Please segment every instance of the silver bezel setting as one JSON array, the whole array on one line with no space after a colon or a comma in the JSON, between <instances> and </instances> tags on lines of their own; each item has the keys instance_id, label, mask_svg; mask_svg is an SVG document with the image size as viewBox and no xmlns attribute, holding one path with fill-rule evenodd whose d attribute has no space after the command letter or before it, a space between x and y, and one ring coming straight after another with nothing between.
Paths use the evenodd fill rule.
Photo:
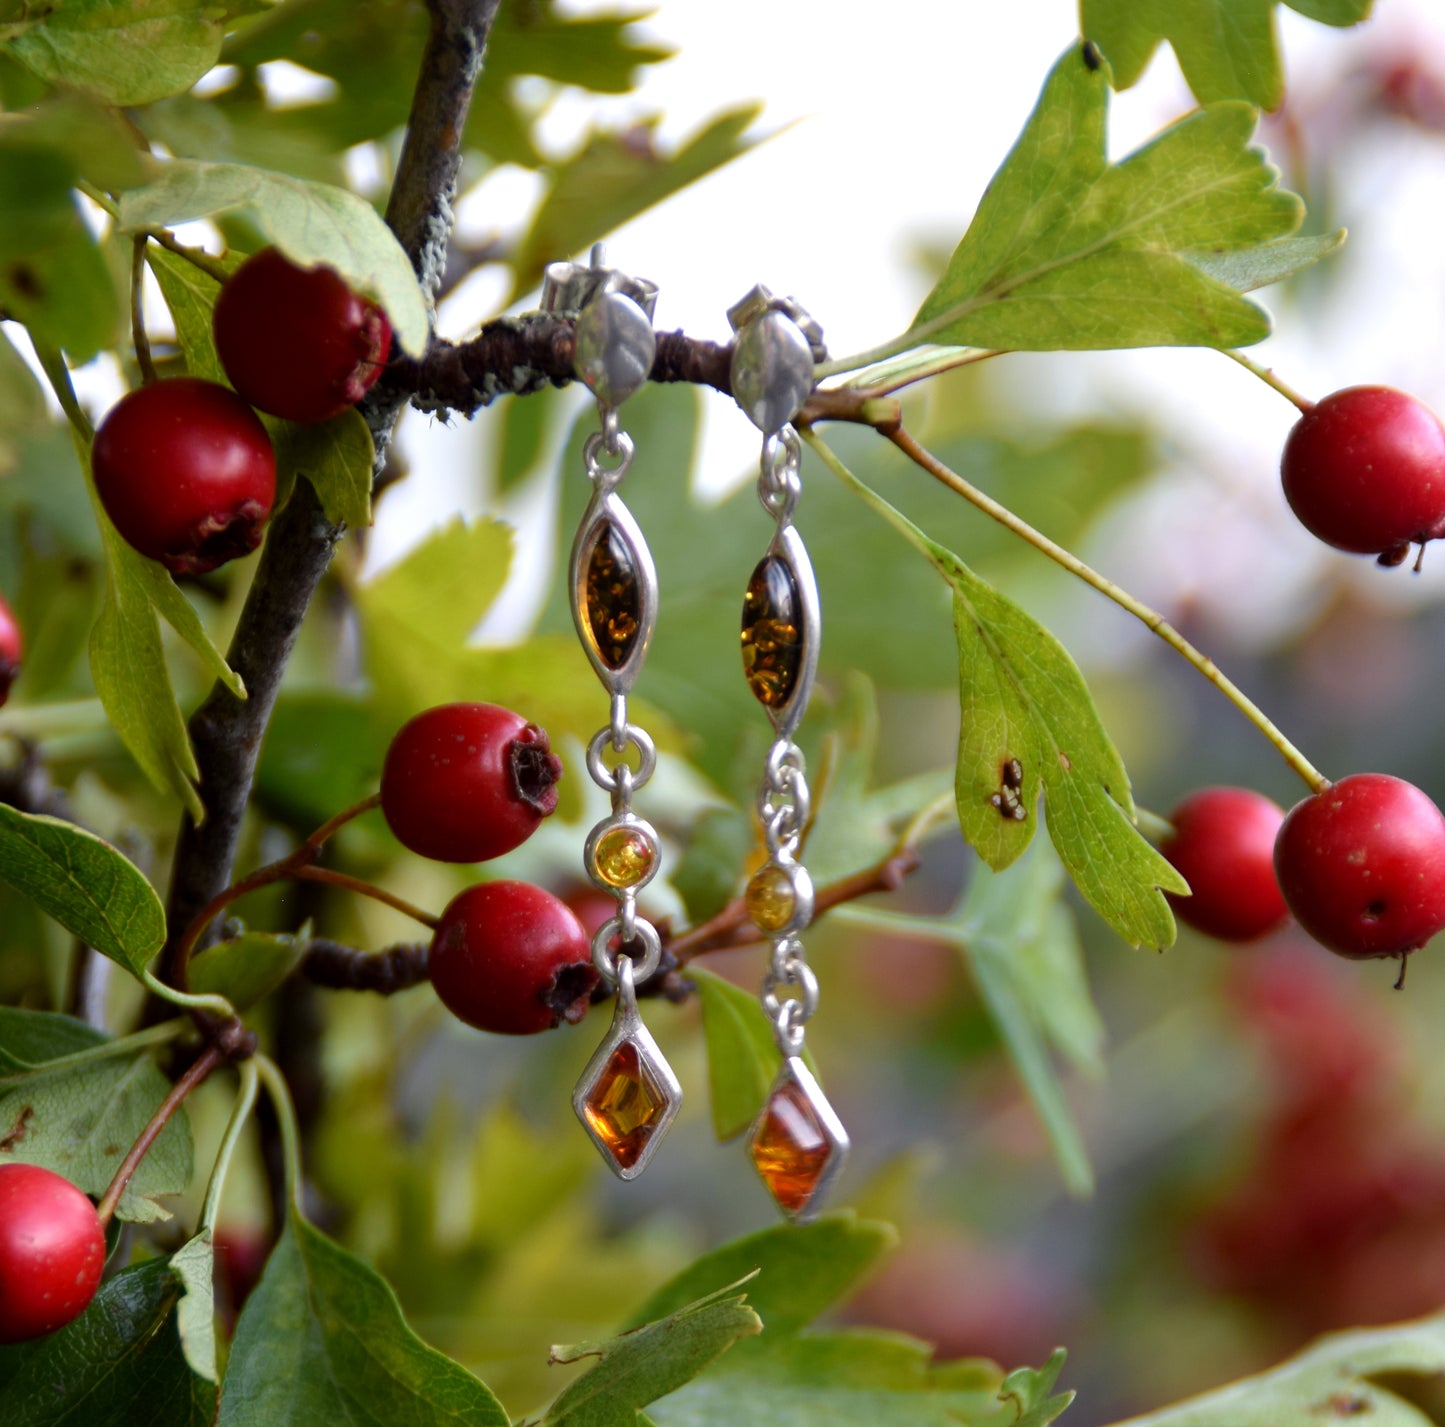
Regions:
<instances>
[{"instance_id":1,"label":"silver bezel setting","mask_svg":"<svg viewBox=\"0 0 1445 1427\"><path fill-rule=\"evenodd\" d=\"M794 1211L779 1203L778 1207L789 1220L796 1223L805 1223L815 1217L829 1187L841 1171L848 1155L850 1143L846 1130L809 1069L799 1055L786 1056L768 1092L767 1096L746 1137L748 1155L767 1189L767 1183L756 1163L754 1146L767 1120L768 1109L775 1095L789 1084L796 1086L816 1117L818 1125L829 1147L822 1171L804 1203Z\"/></svg>"},{"instance_id":2,"label":"silver bezel setting","mask_svg":"<svg viewBox=\"0 0 1445 1427\"><path fill-rule=\"evenodd\" d=\"M681 1085L640 1016L637 1006L630 958L619 955L617 996L611 1027L588 1062L574 1090L572 1102L577 1117L615 1175L626 1182L642 1174L680 1108L683 1093ZM606 1070L616 1051L629 1043L636 1051L640 1069L645 1069L664 1094L661 1111L635 1161L629 1167L620 1164L606 1140L593 1125L587 1114L587 1101Z\"/></svg>"},{"instance_id":3,"label":"silver bezel setting","mask_svg":"<svg viewBox=\"0 0 1445 1427\"><path fill-rule=\"evenodd\" d=\"M612 490L597 490L590 501L574 539L569 562L569 580L573 620L579 639L596 674L612 696L629 694L644 662L654 633L658 592L655 566L639 525L619 496ZM610 523L619 532L633 560L638 589L639 629L625 663L614 669L600 657L584 608L586 570L583 562L601 526Z\"/></svg>"},{"instance_id":4,"label":"silver bezel setting","mask_svg":"<svg viewBox=\"0 0 1445 1427\"><path fill-rule=\"evenodd\" d=\"M790 571L798 594L802 656L792 690L784 703L776 706L763 705L779 737L790 740L805 711L815 682L821 635L820 603L813 568L803 541L793 525L789 523L779 526L760 563L771 557L780 558Z\"/></svg>"}]
</instances>

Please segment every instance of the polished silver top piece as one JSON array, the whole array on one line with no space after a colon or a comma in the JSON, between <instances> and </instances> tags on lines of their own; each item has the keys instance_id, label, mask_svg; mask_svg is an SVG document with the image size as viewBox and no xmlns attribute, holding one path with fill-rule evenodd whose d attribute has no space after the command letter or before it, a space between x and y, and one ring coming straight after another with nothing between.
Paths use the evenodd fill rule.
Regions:
<instances>
[{"instance_id":1,"label":"polished silver top piece","mask_svg":"<svg viewBox=\"0 0 1445 1427\"><path fill-rule=\"evenodd\" d=\"M733 341L730 376L733 396L746 415L766 435L776 434L794 418L813 389L814 360L807 337L793 320L778 310L768 310L746 322Z\"/></svg>"},{"instance_id":2,"label":"polished silver top piece","mask_svg":"<svg viewBox=\"0 0 1445 1427\"><path fill-rule=\"evenodd\" d=\"M590 299L577 317L574 371L604 406L617 407L642 387L649 378L656 351L656 338L650 317L633 298L619 291L603 290Z\"/></svg>"}]
</instances>

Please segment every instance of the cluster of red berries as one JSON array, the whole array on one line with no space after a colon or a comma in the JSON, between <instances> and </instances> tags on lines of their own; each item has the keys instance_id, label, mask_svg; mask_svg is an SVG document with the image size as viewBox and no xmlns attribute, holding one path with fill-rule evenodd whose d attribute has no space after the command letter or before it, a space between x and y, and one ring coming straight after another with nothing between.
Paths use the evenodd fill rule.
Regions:
<instances>
[{"instance_id":1,"label":"cluster of red berries","mask_svg":"<svg viewBox=\"0 0 1445 1427\"><path fill-rule=\"evenodd\" d=\"M461 864L489 860L520 846L555 807L561 767L543 730L511 711L487 703L456 703L427 709L399 729L387 752L381 780L381 806L389 826L402 845L427 858ZM524 882L507 880L475 884L454 898L441 915L430 949L428 971L439 998L459 1019L479 1029L506 1034L532 1034L583 1018L598 980L588 933L570 907L548 891Z\"/></svg>"},{"instance_id":2,"label":"cluster of red berries","mask_svg":"<svg viewBox=\"0 0 1445 1427\"><path fill-rule=\"evenodd\" d=\"M301 268L271 247L248 258L225 283L214 310L213 331L219 358L234 389L194 377L159 379L128 394L113 407L96 433L92 456L97 493L111 521L129 545L178 574L202 574L257 548L275 500L276 466L271 440L252 408L289 420L311 423L332 419L360 399L379 376L390 349L391 329L385 314L327 267Z\"/></svg>"},{"instance_id":3,"label":"cluster of red berries","mask_svg":"<svg viewBox=\"0 0 1445 1427\"><path fill-rule=\"evenodd\" d=\"M1351 959L1404 958L1445 928L1445 817L1426 794L1408 782L1381 773L1360 773L1345 778L1300 801L1287 815L1268 798L1244 788L1212 788L1188 797L1171 815L1172 831L1160 849L1191 885L1192 897L1170 899L1182 921L1223 940L1248 941L1274 931L1291 913L1309 935L1335 953Z\"/></svg>"}]
</instances>

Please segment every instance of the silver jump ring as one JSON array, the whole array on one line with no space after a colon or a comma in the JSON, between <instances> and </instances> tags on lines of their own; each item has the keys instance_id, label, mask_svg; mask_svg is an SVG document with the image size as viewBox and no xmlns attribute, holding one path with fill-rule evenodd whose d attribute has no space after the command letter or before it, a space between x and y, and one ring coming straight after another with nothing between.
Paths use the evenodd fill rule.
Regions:
<instances>
[{"instance_id":1,"label":"silver jump ring","mask_svg":"<svg viewBox=\"0 0 1445 1427\"><path fill-rule=\"evenodd\" d=\"M620 783L617 773L604 762L604 753L612 744L613 731L610 725L601 729L594 736L587 747L586 762L589 774L598 786L609 793L617 789ZM625 725L625 742L638 749L639 759L638 767L627 774L630 789L640 788L649 780L656 768L656 748L654 742L644 730L629 723Z\"/></svg>"},{"instance_id":2,"label":"silver jump ring","mask_svg":"<svg viewBox=\"0 0 1445 1427\"><path fill-rule=\"evenodd\" d=\"M659 934L649 921L637 916L635 920L632 937L623 938L623 918L621 914L610 919L599 928L592 938L592 961L599 974L609 987L615 987L618 980L617 965L609 944L615 936L620 939L619 954L625 955L631 963L634 979L641 982L653 974L659 966L661 957L661 943ZM643 954L639 960L624 949L638 941L643 944Z\"/></svg>"},{"instance_id":3,"label":"silver jump ring","mask_svg":"<svg viewBox=\"0 0 1445 1427\"><path fill-rule=\"evenodd\" d=\"M599 431L590 434L584 443L583 454L587 477L601 490L610 491L620 483L631 465L635 448L631 437L624 431L615 432L615 440L609 449L606 435ZM615 466L604 465L600 457L605 454L616 461Z\"/></svg>"}]
</instances>

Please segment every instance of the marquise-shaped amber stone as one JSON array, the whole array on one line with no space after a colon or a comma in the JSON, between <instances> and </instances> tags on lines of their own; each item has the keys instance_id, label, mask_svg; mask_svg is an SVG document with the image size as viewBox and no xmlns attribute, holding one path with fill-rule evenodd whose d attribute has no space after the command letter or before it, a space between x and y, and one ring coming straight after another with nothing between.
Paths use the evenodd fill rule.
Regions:
<instances>
[{"instance_id":1,"label":"marquise-shaped amber stone","mask_svg":"<svg viewBox=\"0 0 1445 1427\"><path fill-rule=\"evenodd\" d=\"M762 1123L751 1143L752 1158L768 1190L779 1205L788 1213L797 1213L806 1206L817 1187L835 1147L803 1090L796 1084L786 1080L775 1088L764 1111Z\"/></svg>"},{"instance_id":2,"label":"marquise-shaped amber stone","mask_svg":"<svg viewBox=\"0 0 1445 1427\"><path fill-rule=\"evenodd\" d=\"M626 1040L615 1049L586 1099L585 1112L588 1123L604 1144L608 1152L622 1169L629 1169L637 1163L668 1106L665 1092L632 1042Z\"/></svg>"},{"instance_id":3,"label":"marquise-shaped amber stone","mask_svg":"<svg viewBox=\"0 0 1445 1427\"><path fill-rule=\"evenodd\" d=\"M783 558L769 554L756 566L745 593L741 630L741 644L745 674L752 693L765 707L780 708L788 703L804 659L801 600L794 572Z\"/></svg>"},{"instance_id":4,"label":"marquise-shaped amber stone","mask_svg":"<svg viewBox=\"0 0 1445 1427\"><path fill-rule=\"evenodd\" d=\"M642 619L642 595L634 553L618 528L611 520L602 520L593 531L583 565L582 613L599 658L608 669L619 669L627 662L640 631Z\"/></svg>"}]
</instances>

